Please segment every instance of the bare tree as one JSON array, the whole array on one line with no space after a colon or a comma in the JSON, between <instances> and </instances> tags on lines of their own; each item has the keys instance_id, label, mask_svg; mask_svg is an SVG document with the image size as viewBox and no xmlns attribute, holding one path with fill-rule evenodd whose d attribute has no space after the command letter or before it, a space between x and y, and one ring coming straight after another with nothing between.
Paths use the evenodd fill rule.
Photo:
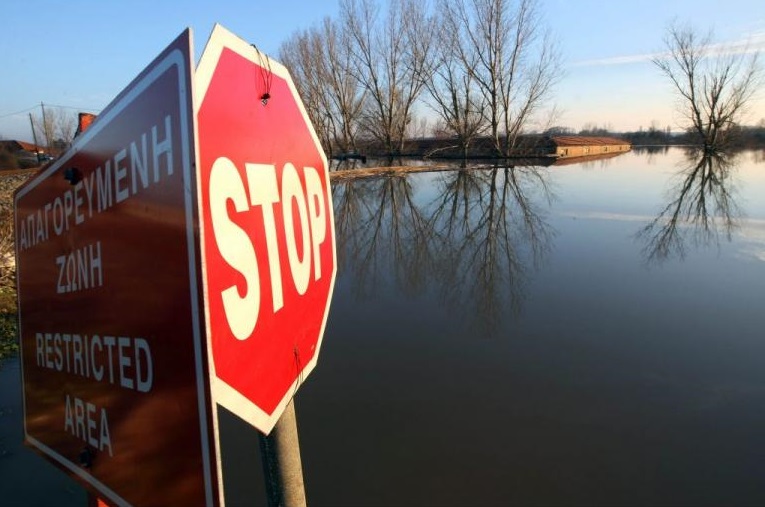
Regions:
<instances>
[{"instance_id":1,"label":"bare tree","mask_svg":"<svg viewBox=\"0 0 765 507\"><path fill-rule=\"evenodd\" d=\"M388 3L386 12L382 16L379 5L375 0L342 0L341 5L341 23L349 29L350 45L354 60L351 72L367 93L362 116L364 129L371 137L381 143L390 154L403 151L407 125L412 119L413 107L432 71L432 46L433 20L427 15L426 4L417 0L392 0Z\"/></svg>"},{"instance_id":2,"label":"bare tree","mask_svg":"<svg viewBox=\"0 0 765 507\"><path fill-rule=\"evenodd\" d=\"M452 5L442 0L438 10L436 41L434 55L435 66L432 79L426 82L429 98L428 103L440 120L439 130L454 139L459 150L467 157L469 148L474 139L486 131L486 122L483 115L486 105L485 97L480 92L475 74L475 69L478 63L478 53L468 52L461 46L461 41L468 37L465 33L470 27L460 23L452 11Z\"/></svg>"},{"instance_id":3,"label":"bare tree","mask_svg":"<svg viewBox=\"0 0 765 507\"><path fill-rule=\"evenodd\" d=\"M55 122L53 118L54 114L52 109L50 107L47 112L42 105L42 111L39 115L33 113L32 118L33 127L37 136L44 144L46 149L50 147L55 135Z\"/></svg>"},{"instance_id":4,"label":"bare tree","mask_svg":"<svg viewBox=\"0 0 765 507\"><path fill-rule=\"evenodd\" d=\"M322 62L321 48L323 44L316 40L319 36L315 31L307 30L294 33L289 39L282 44L279 50L279 57L281 61L289 71L309 117L325 150L331 158L335 130L333 120L328 107L328 93L321 78L322 72L318 69Z\"/></svg>"},{"instance_id":5,"label":"bare tree","mask_svg":"<svg viewBox=\"0 0 765 507\"><path fill-rule=\"evenodd\" d=\"M654 58L653 62L668 79L679 96L679 110L708 152L726 147L732 129L740 120L748 103L762 81L762 71L757 52L750 53L730 50L718 45L713 45L711 32L702 36L695 28L674 23L668 27L665 39L666 54Z\"/></svg>"},{"instance_id":6,"label":"bare tree","mask_svg":"<svg viewBox=\"0 0 765 507\"><path fill-rule=\"evenodd\" d=\"M72 143L77 126L77 121L72 113L68 114L65 113L58 116L56 126L57 138L59 139L68 145Z\"/></svg>"},{"instance_id":7,"label":"bare tree","mask_svg":"<svg viewBox=\"0 0 765 507\"><path fill-rule=\"evenodd\" d=\"M444 0L443 9L453 21L454 26L468 28L460 31L458 46L461 63L471 71L486 104L485 116L498 153L508 155L512 150L519 136L528 125L550 94L554 85L561 76L560 57L553 39L544 31L536 0Z\"/></svg>"},{"instance_id":8,"label":"bare tree","mask_svg":"<svg viewBox=\"0 0 765 507\"><path fill-rule=\"evenodd\" d=\"M317 129L325 148L331 156L335 148L341 152L356 151L360 116L364 92L350 72L352 55L349 51L348 34L347 30L331 18L326 18L319 24L306 31L296 33L282 45L279 52L280 58L296 79L296 86L304 101L309 115Z\"/></svg>"},{"instance_id":9,"label":"bare tree","mask_svg":"<svg viewBox=\"0 0 765 507\"><path fill-rule=\"evenodd\" d=\"M339 148L343 152L357 151L357 140L361 110L364 99L364 91L349 71L351 67L353 56L349 50L350 38L348 31L337 23L326 17L321 26L323 35L325 60L322 68L324 77L330 90L329 95L331 107L330 116L337 118L338 130L334 135Z\"/></svg>"},{"instance_id":10,"label":"bare tree","mask_svg":"<svg viewBox=\"0 0 765 507\"><path fill-rule=\"evenodd\" d=\"M46 148L50 149L55 145L59 145L59 147L65 147L72 143L77 124L77 121L74 113L63 108L52 106L43 106L43 109L39 115L32 115L32 122L38 138L44 141Z\"/></svg>"}]
</instances>

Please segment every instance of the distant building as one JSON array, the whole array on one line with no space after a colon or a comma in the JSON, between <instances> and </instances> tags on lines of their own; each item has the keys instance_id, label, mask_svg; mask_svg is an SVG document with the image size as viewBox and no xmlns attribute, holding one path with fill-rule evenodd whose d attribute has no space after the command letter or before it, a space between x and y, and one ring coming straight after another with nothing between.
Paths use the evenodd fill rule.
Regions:
<instances>
[{"instance_id":1,"label":"distant building","mask_svg":"<svg viewBox=\"0 0 765 507\"><path fill-rule=\"evenodd\" d=\"M49 152L42 147L27 142L14 140L0 140L0 169L15 168L29 168L38 166L53 159Z\"/></svg>"},{"instance_id":2,"label":"distant building","mask_svg":"<svg viewBox=\"0 0 765 507\"><path fill-rule=\"evenodd\" d=\"M554 155L560 158L583 157L589 157L597 155L620 153L626 152L631 150L631 142L614 137L565 136L551 136L547 142L545 147L549 155Z\"/></svg>"},{"instance_id":3,"label":"distant building","mask_svg":"<svg viewBox=\"0 0 765 507\"><path fill-rule=\"evenodd\" d=\"M34 144L22 141L12 140L0 140L0 149L14 154L21 151L25 151L33 154L38 153L44 153L44 150L40 147L34 145Z\"/></svg>"},{"instance_id":4,"label":"distant building","mask_svg":"<svg viewBox=\"0 0 765 507\"><path fill-rule=\"evenodd\" d=\"M618 154L630 151L632 146L630 141L616 137L596 136L526 134L519 136L509 157L497 155L496 140L489 136L482 136L472 139L467 152L459 147L456 137L438 137L411 139L407 141L405 151L399 155L415 157L457 159L467 158L532 158L555 159L599 156L607 154ZM375 142L360 142L359 151L369 157L384 157L388 155L380 144Z\"/></svg>"}]
</instances>

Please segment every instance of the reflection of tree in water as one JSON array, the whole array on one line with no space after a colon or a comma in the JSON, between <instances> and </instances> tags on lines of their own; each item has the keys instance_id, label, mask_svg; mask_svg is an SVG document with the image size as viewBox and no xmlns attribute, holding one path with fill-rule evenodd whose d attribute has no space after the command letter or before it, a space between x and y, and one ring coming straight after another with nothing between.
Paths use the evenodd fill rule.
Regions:
<instances>
[{"instance_id":1,"label":"reflection of tree in water","mask_svg":"<svg viewBox=\"0 0 765 507\"><path fill-rule=\"evenodd\" d=\"M731 179L736 160L735 156L724 153L704 153L699 150L691 150L686 153L687 167L678 174L678 182L671 192L670 201L653 221L639 231L638 238L645 242L643 250L648 262L660 262L674 256L684 258L688 242L695 246L718 245L721 235L729 240L737 227L741 213L735 201L735 191Z\"/></svg>"},{"instance_id":2,"label":"reflection of tree in water","mask_svg":"<svg viewBox=\"0 0 765 507\"><path fill-rule=\"evenodd\" d=\"M437 178L438 196L430 205L422 206L415 199L412 185L406 177L398 176L338 183L334 187L339 266L354 266L354 286L363 294L376 290L381 282L392 281L396 290L417 294L434 285L449 307L475 319L482 331L492 331L507 310L517 310L521 302L524 284L531 270L536 268L549 247L550 231L538 206L539 199L550 200L543 173L533 168L494 168L486 170L463 170L446 173Z\"/></svg>"},{"instance_id":3,"label":"reflection of tree in water","mask_svg":"<svg viewBox=\"0 0 765 507\"><path fill-rule=\"evenodd\" d=\"M550 195L543 174L536 168L495 168L488 170L466 170L450 173L441 180L441 193L434 206L431 222L439 252L438 272L443 283L443 293L448 303L476 319L476 324L486 331L494 330L505 310L518 311L523 298L524 286L531 270L537 268L549 246L551 234L535 199L542 198L549 203Z\"/></svg>"},{"instance_id":4,"label":"reflection of tree in water","mask_svg":"<svg viewBox=\"0 0 765 507\"><path fill-rule=\"evenodd\" d=\"M393 269L397 286L407 291L413 291L422 287L428 267L432 265L431 254L431 232L420 208L414 203L411 183L403 176L389 176L381 178L343 182L334 187L334 205L336 209L336 226L340 266L351 264L357 268L355 287L362 292L373 290L381 280L381 275L387 275L388 268ZM384 265L390 256L391 266Z\"/></svg>"}]
</instances>

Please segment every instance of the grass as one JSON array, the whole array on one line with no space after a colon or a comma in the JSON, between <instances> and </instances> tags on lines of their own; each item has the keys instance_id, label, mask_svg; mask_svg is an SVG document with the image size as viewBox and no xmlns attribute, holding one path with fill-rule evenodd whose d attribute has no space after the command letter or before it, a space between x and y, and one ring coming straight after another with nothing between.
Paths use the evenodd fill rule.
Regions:
<instances>
[{"instance_id":1,"label":"grass","mask_svg":"<svg viewBox=\"0 0 765 507\"><path fill-rule=\"evenodd\" d=\"M10 287L0 287L0 360L7 358L14 354L18 351L18 332L17 319L16 296L15 291Z\"/></svg>"}]
</instances>

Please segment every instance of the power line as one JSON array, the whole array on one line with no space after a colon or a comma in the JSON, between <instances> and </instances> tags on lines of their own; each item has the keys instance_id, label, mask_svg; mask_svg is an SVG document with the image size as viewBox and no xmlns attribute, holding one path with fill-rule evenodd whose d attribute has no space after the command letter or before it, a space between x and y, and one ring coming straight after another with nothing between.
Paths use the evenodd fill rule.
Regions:
<instances>
[{"instance_id":1,"label":"power line","mask_svg":"<svg viewBox=\"0 0 765 507\"><path fill-rule=\"evenodd\" d=\"M46 103L43 105L47 106L59 108L72 109L83 111L85 110L95 112L99 112L103 109L101 108L89 108L81 106L73 106L59 105Z\"/></svg>"},{"instance_id":2,"label":"power line","mask_svg":"<svg viewBox=\"0 0 765 507\"><path fill-rule=\"evenodd\" d=\"M92 112L96 113L100 112L103 108L90 108L79 106L72 106L52 104L47 103L43 105L45 105L56 108L71 109L75 110ZM42 103L14 112L0 115L0 119L3 119L12 116L28 112L40 107L42 107Z\"/></svg>"},{"instance_id":3,"label":"power line","mask_svg":"<svg viewBox=\"0 0 765 507\"><path fill-rule=\"evenodd\" d=\"M16 112L0 115L0 119L20 114L28 112L38 107L40 107L39 105L35 105L35 106L30 107Z\"/></svg>"}]
</instances>

